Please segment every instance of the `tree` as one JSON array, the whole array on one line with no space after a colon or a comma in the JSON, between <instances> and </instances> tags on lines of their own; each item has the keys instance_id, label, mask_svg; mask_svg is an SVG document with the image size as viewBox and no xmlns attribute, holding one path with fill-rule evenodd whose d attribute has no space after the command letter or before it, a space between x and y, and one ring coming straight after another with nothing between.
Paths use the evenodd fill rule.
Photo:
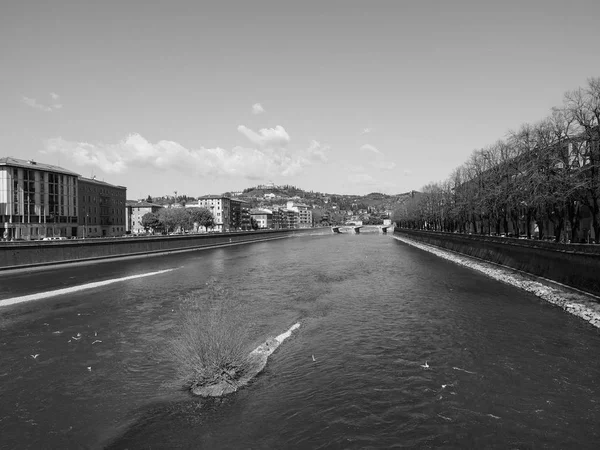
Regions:
<instances>
[{"instance_id":1,"label":"tree","mask_svg":"<svg viewBox=\"0 0 600 450\"><path fill-rule=\"evenodd\" d=\"M583 157L585 184L585 193L582 197L582 201L590 210L592 214L592 224L594 231L596 243L600 243L600 131L600 78L590 78L588 82L588 86L584 89L579 89L565 94L565 108L570 114L578 125L580 135L579 144L580 148L579 152Z\"/></svg>"},{"instance_id":2,"label":"tree","mask_svg":"<svg viewBox=\"0 0 600 450\"><path fill-rule=\"evenodd\" d=\"M190 208L188 209L191 219L193 223L198 224L198 227L203 226L208 232L208 228L213 228L215 224L214 217L208 208L199 207L197 208Z\"/></svg>"},{"instance_id":3,"label":"tree","mask_svg":"<svg viewBox=\"0 0 600 450\"><path fill-rule=\"evenodd\" d=\"M253 217L250 218L251 223L251 227L253 230L257 230L259 227L259 225L255 218Z\"/></svg>"},{"instance_id":4,"label":"tree","mask_svg":"<svg viewBox=\"0 0 600 450\"><path fill-rule=\"evenodd\" d=\"M153 201L152 197L149 195L148 195L146 199L147 202L152 203Z\"/></svg>"},{"instance_id":5,"label":"tree","mask_svg":"<svg viewBox=\"0 0 600 450\"><path fill-rule=\"evenodd\" d=\"M157 214L150 212L148 212L142 216L142 226L143 226L146 233L149 229L153 231L160 229L161 225L161 223Z\"/></svg>"},{"instance_id":6,"label":"tree","mask_svg":"<svg viewBox=\"0 0 600 450\"><path fill-rule=\"evenodd\" d=\"M175 230L178 225L178 215L175 208L164 208L159 211L158 216L159 220L165 231L168 233Z\"/></svg>"}]
</instances>

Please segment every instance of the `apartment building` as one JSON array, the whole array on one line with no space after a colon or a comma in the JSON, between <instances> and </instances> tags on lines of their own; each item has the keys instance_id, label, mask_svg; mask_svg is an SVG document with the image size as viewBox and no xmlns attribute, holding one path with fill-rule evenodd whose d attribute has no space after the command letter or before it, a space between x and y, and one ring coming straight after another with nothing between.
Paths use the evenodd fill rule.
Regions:
<instances>
[{"instance_id":1,"label":"apartment building","mask_svg":"<svg viewBox=\"0 0 600 450\"><path fill-rule=\"evenodd\" d=\"M272 211L263 209L254 209L249 212L251 216L257 223L259 229L269 229L273 228L273 215Z\"/></svg>"},{"instance_id":2,"label":"apartment building","mask_svg":"<svg viewBox=\"0 0 600 450\"><path fill-rule=\"evenodd\" d=\"M25 160L9 157L1 157L0 162L0 239L7 240L28 240L54 236L70 237L77 236L78 174L61 167L41 163L31 160Z\"/></svg>"},{"instance_id":3,"label":"apartment building","mask_svg":"<svg viewBox=\"0 0 600 450\"><path fill-rule=\"evenodd\" d=\"M79 228L77 236L82 238L116 236L122 236L126 230L126 187L114 185L94 178L87 178L79 176L78 181L78 222Z\"/></svg>"},{"instance_id":4,"label":"apartment building","mask_svg":"<svg viewBox=\"0 0 600 450\"><path fill-rule=\"evenodd\" d=\"M220 195L206 195L199 197L197 206L209 209L213 215L215 223L214 229L217 231L230 231L231 227L231 198Z\"/></svg>"},{"instance_id":5,"label":"apartment building","mask_svg":"<svg viewBox=\"0 0 600 450\"><path fill-rule=\"evenodd\" d=\"M297 228L309 228L313 226L312 210L310 206L299 203L295 203L290 200L287 204L287 209L295 211L298 213Z\"/></svg>"},{"instance_id":6,"label":"apartment building","mask_svg":"<svg viewBox=\"0 0 600 450\"><path fill-rule=\"evenodd\" d=\"M128 200L126 203L126 233L131 234L147 233L142 223L142 217L148 213L158 213L163 207L160 205L142 200Z\"/></svg>"},{"instance_id":7,"label":"apartment building","mask_svg":"<svg viewBox=\"0 0 600 450\"><path fill-rule=\"evenodd\" d=\"M230 231L243 230L248 230L251 228L250 219L250 210L248 206L247 202L240 199L236 199L230 198Z\"/></svg>"}]
</instances>

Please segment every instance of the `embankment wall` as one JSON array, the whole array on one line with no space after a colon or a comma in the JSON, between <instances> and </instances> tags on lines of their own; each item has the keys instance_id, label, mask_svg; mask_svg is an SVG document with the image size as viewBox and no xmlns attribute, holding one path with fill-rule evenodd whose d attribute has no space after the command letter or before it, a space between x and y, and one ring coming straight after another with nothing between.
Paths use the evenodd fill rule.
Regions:
<instances>
[{"instance_id":1,"label":"embankment wall","mask_svg":"<svg viewBox=\"0 0 600 450\"><path fill-rule=\"evenodd\" d=\"M596 245L576 244L561 244L550 242L496 237L476 235L468 235L396 228L393 233L422 242L513 268L552 280L600 296L600 246Z\"/></svg>"},{"instance_id":2,"label":"embankment wall","mask_svg":"<svg viewBox=\"0 0 600 450\"><path fill-rule=\"evenodd\" d=\"M41 266L55 264L129 256L140 256L149 254L162 253L199 249L216 246L224 246L234 244L283 238L291 235L313 233L318 232L318 229L295 229L291 230L271 230L247 232L199 234L195 234L176 236L154 236L111 238L103 238L80 240L9 242L0 244L0 270Z\"/></svg>"}]
</instances>

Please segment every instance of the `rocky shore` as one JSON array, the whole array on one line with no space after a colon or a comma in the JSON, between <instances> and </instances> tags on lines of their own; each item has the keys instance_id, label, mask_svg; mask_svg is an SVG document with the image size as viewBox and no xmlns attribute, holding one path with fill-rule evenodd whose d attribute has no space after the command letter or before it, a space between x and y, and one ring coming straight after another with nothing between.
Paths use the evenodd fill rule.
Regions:
<instances>
[{"instance_id":1,"label":"rocky shore","mask_svg":"<svg viewBox=\"0 0 600 450\"><path fill-rule=\"evenodd\" d=\"M273 338L270 338L256 348L248 355L247 368L243 372L240 378L232 380L228 380L206 386L199 386L192 389L192 394L204 397L217 397L229 394L234 392L245 385L263 370L266 365L268 358L279 346L284 340L291 336L292 332L300 327L300 323L296 323L285 332Z\"/></svg>"},{"instance_id":2,"label":"rocky shore","mask_svg":"<svg viewBox=\"0 0 600 450\"><path fill-rule=\"evenodd\" d=\"M434 254L440 257L468 267L483 273L494 279L507 283L525 290L545 300L562 308L566 311L581 318L600 329L600 298L596 297L539 277L474 258L412 240L402 236L394 235L394 238L413 246Z\"/></svg>"}]
</instances>

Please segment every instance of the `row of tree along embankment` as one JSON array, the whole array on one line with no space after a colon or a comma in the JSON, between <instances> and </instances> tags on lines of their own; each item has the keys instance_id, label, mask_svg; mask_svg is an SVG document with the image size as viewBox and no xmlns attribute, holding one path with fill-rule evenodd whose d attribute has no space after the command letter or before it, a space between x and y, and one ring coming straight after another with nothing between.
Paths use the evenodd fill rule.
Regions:
<instances>
[{"instance_id":1,"label":"row of tree along embankment","mask_svg":"<svg viewBox=\"0 0 600 450\"><path fill-rule=\"evenodd\" d=\"M600 246L588 244L563 244L545 241L452 233L396 228L393 233L414 240L485 260L552 280L596 295L600 295Z\"/></svg>"},{"instance_id":2,"label":"row of tree along embankment","mask_svg":"<svg viewBox=\"0 0 600 450\"><path fill-rule=\"evenodd\" d=\"M315 233L318 229L285 229L245 232L194 234L171 236L150 236L54 241L29 241L0 243L0 270L34 267L55 264L97 260L120 257L126 257L194 250L206 248L282 238L298 234Z\"/></svg>"}]
</instances>

